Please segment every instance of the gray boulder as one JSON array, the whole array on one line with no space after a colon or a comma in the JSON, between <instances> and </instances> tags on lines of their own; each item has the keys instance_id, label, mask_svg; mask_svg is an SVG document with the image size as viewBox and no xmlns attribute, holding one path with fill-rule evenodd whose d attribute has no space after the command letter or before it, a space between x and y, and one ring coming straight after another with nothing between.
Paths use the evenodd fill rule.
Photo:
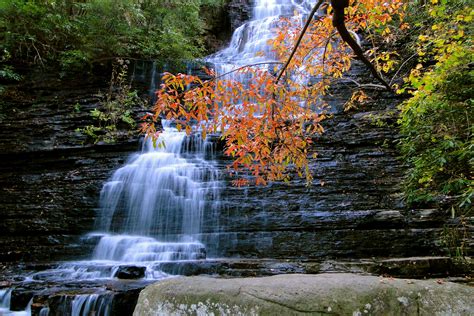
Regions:
<instances>
[{"instance_id":1,"label":"gray boulder","mask_svg":"<svg viewBox=\"0 0 474 316\"><path fill-rule=\"evenodd\" d=\"M279 275L270 277L223 279L207 277L189 277L175 278L159 282L147 287L141 292L134 312L134 316L145 315L309 315L320 315L324 314L347 315L474 315L474 287L440 280L424 280L398 279L342 273L313 275Z\"/></svg>"}]
</instances>

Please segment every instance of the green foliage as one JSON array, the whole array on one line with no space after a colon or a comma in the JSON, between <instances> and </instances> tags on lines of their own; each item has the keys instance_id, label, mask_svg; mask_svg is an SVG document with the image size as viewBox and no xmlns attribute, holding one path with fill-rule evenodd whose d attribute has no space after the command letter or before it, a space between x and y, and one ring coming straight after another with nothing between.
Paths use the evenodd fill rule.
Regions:
<instances>
[{"instance_id":1,"label":"green foliage","mask_svg":"<svg viewBox=\"0 0 474 316\"><path fill-rule=\"evenodd\" d=\"M15 71L13 67L8 65L2 65L2 67L0 70L0 79L4 80L13 81L19 81L21 80L21 76L17 73Z\"/></svg>"},{"instance_id":2,"label":"green foliage","mask_svg":"<svg viewBox=\"0 0 474 316\"><path fill-rule=\"evenodd\" d=\"M126 60L119 59L114 65L109 90L106 94L99 93L101 101L99 107L90 112L91 116L95 121L96 125L89 125L84 128L77 130L90 138L94 143L101 142L111 143L115 142L120 134L120 130L125 130L129 132L135 128L135 121L133 117L132 109L146 106L146 101L140 98L137 94L126 81L128 64ZM80 106L76 104L74 109L80 112Z\"/></svg>"},{"instance_id":3,"label":"green foliage","mask_svg":"<svg viewBox=\"0 0 474 316\"><path fill-rule=\"evenodd\" d=\"M203 51L201 40L203 24L199 14L200 7L204 4L219 4L220 0L102 0L0 0L0 19L1 49L9 51L15 60L29 63L61 65L66 72L79 69L88 63L119 57L150 59L157 59L165 62L169 60L177 62L194 58L200 55Z\"/></svg>"},{"instance_id":4,"label":"green foliage","mask_svg":"<svg viewBox=\"0 0 474 316\"><path fill-rule=\"evenodd\" d=\"M413 96L402 105L400 122L402 135L401 148L403 155L410 167L406 184L406 194L408 202L428 202L439 196L448 195L456 197L456 203L453 207L454 213L468 213L471 208L471 202L474 192L473 170L474 164L474 110L473 103L474 81L474 57L472 45L474 8L465 1L431 1L424 14L430 16L429 23L425 22L418 37L416 49L419 57L419 63L407 78L407 85L402 91L409 91Z\"/></svg>"},{"instance_id":5,"label":"green foliage","mask_svg":"<svg viewBox=\"0 0 474 316\"><path fill-rule=\"evenodd\" d=\"M5 106L5 102L3 99L7 90L5 86L2 84L3 82L20 81L23 77L17 73L11 65L3 64L8 62L11 57L7 50L3 50L3 54L0 57L0 99L0 120L4 120L4 113L3 113Z\"/></svg>"},{"instance_id":6,"label":"green foliage","mask_svg":"<svg viewBox=\"0 0 474 316\"><path fill-rule=\"evenodd\" d=\"M10 65L4 64L7 63L11 58L11 56L9 52L5 49L4 49L1 56L0 57L0 81L19 81L23 78L16 72L15 72L14 68ZM0 86L0 93L1 93L3 89L1 85Z\"/></svg>"}]
</instances>

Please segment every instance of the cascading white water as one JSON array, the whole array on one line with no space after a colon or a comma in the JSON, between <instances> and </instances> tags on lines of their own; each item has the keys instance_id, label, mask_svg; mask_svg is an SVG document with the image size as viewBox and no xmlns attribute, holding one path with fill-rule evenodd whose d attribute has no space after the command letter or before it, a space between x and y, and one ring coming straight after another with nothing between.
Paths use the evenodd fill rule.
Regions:
<instances>
[{"instance_id":1,"label":"cascading white water","mask_svg":"<svg viewBox=\"0 0 474 316\"><path fill-rule=\"evenodd\" d=\"M275 56L268 42L276 36L275 29L281 17L286 17L298 20L302 24L314 5L315 0L256 0L253 10L253 15L251 20L237 28L234 32L229 46L222 50L206 58L206 61L215 65L216 72L220 75L228 72L241 66L275 61ZM245 76L241 79L237 77L237 80L245 80ZM235 78L235 73L232 77Z\"/></svg>"},{"instance_id":2,"label":"cascading white water","mask_svg":"<svg viewBox=\"0 0 474 316\"><path fill-rule=\"evenodd\" d=\"M110 295L88 294L82 295L76 295L73 300L71 304L71 316L94 315L101 315L106 316L110 315L110 307L113 297Z\"/></svg>"},{"instance_id":3,"label":"cascading white water","mask_svg":"<svg viewBox=\"0 0 474 316\"><path fill-rule=\"evenodd\" d=\"M205 152L213 145L201 140L199 136L194 137L192 145L184 132L179 132L164 121L164 130L157 141L156 148L150 140L144 143L142 152L131 159L126 165L115 172L110 181L105 184L101 192L101 215L100 230L108 233L100 241L94 252L93 259L132 263L144 262L149 263L165 261L197 259L205 258L205 247L199 240L203 215L206 210L209 216L218 204L219 186L217 170L211 163L204 159Z\"/></svg>"},{"instance_id":4,"label":"cascading white water","mask_svg":"<svg viewBox=\"0 0 474 316\"><path fill-rule=\"evenodd\" d=\"M136 156L125 166L116 171L109 182L104 185L101 194L101 209L102 215L101 230L145 236L155 236L162 240L182 240L186 236L190 237L200 233L202 216L206 203L207 194L211 193L211 198L216 198L218 193L216 189L217 172L210 163L204 160L202 151L189 158L184 158L181 152L186 136L184 132L179 132L171 127L166 127L156 143L164 143L163 148L154 148L150 140L145 142L142 153ZM115 225L114 220L118 217L124 218Z\"/></svg>"}]
</instances>

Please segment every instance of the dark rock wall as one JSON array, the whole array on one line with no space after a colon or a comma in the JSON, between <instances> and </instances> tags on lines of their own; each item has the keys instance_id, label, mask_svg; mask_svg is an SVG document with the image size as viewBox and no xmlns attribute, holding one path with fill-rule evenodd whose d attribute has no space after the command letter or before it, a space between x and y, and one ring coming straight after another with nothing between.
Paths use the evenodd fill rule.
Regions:
<instances>
[{"instance_id":1,"label":"dark rock wall","mask_svg":"<svg viewBox=\"0 0 474 316\"><path fill-rule=\"evenodd\" d=\"M277 183L264 187L239 188L228 186L222 193L222 206L218 218L205 219L203 239L208 244L209 256L229 256L263 258L352 258L427 255L441 252L438 241L446 215L437 209L413 210L406 208L401 199L400 189L403 167L398 159L395 145L398 135L395 127L397 99L389 95L374 95L372 104L353 112L339 111L325 123L326 133L316 141L315 150L320 157L310 163L315 175L315 182L310 187L297 178L289 184ZM93 76L60 81L47 77L37 78L29 84L10 91L17 97L6 100L5 115L0 123L0 187L0 261L42 261L87 258L93 246L80 238L84 234L94 229L100 187L113 171L124 164L128 156L139 148L138 139L123 137L117 145L87 145L83 136L74 130L91 123L89 111L97 105L96 91L106 86L108 78ZM348 96L348 87L341 85L334 90L330 100L335 110ZM225 178L225 167L229 161L221 156L218 162Z\"/></svg>"},{"instance_id":2,"label":"dark rock wall","mask_svg":"<svg viewBox=\"0 0 474 316\"><path fill-rule=\"evenodd\" d=\"M102 184L116 168L123 164L131 152L138 149L138 141L136 136L131 138L123 137L118 145L91 145L86 142L86 138L74 130L93 123L88 112L97 106L98 98L93 95L107 87L108 78L96 75L72 80L58 80L51 76L44 75L20 86L9 86L9 97L4 101L3 116L0 122L0 219L0 261L16 261L49 260L78 258L89 255L90 245L85 245L79 237L93 228L98 196Z\"/></svg>"},{"instance_id":3,"label":"dark rock wall","mask_svg":"<svg viewBox=\"0 0 474 316\"><path fill-rule=\"evenodd\" d=\"M445 216L437 210L408 210L401 200L400 187L403 167L397 157L395 146L397 135L394 125L396 113L395 106L399 101L386 96L379 96L377 101L358 112L337 113L325 123L326 133L316 141L315 150L320 157L310 164L315 173L315 182L307 187L303 180L296 179L289 184L277 183L264 187L239 188L228 186L222 193L222 205L217 228L215 217L205 222L203 239L207 242L210 256L227 256L281 258L361 257L429 255L440 251L437 242ZM93 96L107 80L103 78L95 81L82 80L62 82L44 80L28 88L22 98L10 101L5 117L0 124L1 172L0 215L0 261L17 261L52 260L88 257L92 246L81 240L81 235L93 230L100 189L103 183L139 147L137 138L125 139L115 145L85 145L85 139L74 130L90 123L89 110L97 105L97 99ZM343 100L346 90L337 90L332 98ZM221 156L218 164L225 176L226 159Z\"/></svg>"},{"instance_id":4,"label":"dark rock wall","mask_svg":"<svg viewBox=\"0 0 474 316\"><path fill-rule=\"evenodd\" d=\"M240 26L246 21L250 19L252 14L252 10L253 0L225 0L221 6L203 6L201 10L201 15L205 21L204 26L204 43L208 53L213 53L225 47L228 43L233 31Z\"/></svg>"},{"instance_id":5,"label":"dark rock wall","mask_svg":"<svg viewBox=\"0 0 474 316\"><path fill-rule=\"evenodd\" d=\"M232 30L234 30L250 19L252 16L253 4L255 0L231 0L228 5L228 14L231 22L231 26Z\"/></svg>"},{"instance_id":6,"label":"dark rock wall","mask_svg":"<svg viewBox=\"0 0 474 316\"><path fill-rule=\"evenodd\" d=\"M397 156L395 145L398 136L394 125L397 113L394 107L400 100L384 98L358 112L336 114L325 123L326 133L315 141L315 149L319 158L311 162L311 168L314 172L315 179L312 185L306 186L303 180L295 179L288 184L277 183L264 187L253 187L245 188L227 187L223 194L223 205L220 234L216 241L219 251L217 255L272 258L315 258L342 257L351 258L428 255L441 252L438 242L445 215L436 209L414 210L407 209L402 200L400 184L403 174L403 167ZM209 242L215 242L210 237Z\"/></svg>"},{"instance_id":7,"label":"dark rock wall","mask_svg":"<svg viewBox=\"0 0 474 316\"><path fill-rule=\"evenodd\" d=\"M204 30L205 34L204 38L205 42L204 43L206 48L209 53L212 53L217 51L225 46L232 33L231 21L228 13L228 9L227 4L220 6L204 6L201 10L201 15L205 23L204 24L205 29Z\"/></svg>"}]
</instances>

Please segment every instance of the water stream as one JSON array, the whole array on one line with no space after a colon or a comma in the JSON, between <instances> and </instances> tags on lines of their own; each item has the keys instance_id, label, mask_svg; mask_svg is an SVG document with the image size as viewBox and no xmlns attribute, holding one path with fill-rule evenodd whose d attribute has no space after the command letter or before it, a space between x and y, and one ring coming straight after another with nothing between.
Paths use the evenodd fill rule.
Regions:
<instances>
[{"instance_id":1,"label":"water stream","mask_svg":"<svg viewBox=\"0 0 474 316\"><path fill-rule=\"evenodd\" d=\"M251 20L237 28L234 32L228 47L206 58L206 61L212 63L215 67L217 74L222 75L241 66L269 62L267 63L275 62L275 55L268 41L274 38L276 34L275 30L281 17L291 18L302 25L316 1L314 0L256 0L254 4ZM233 72L232 77L237 80L245 80L245 78ZM270 65L262 65L261 68L268 68Z\"/></svg>"},{"instance_id":2,"label":"water stream","mask_svg":"<svg viewBox=\"0 0 474 316\"><path fill-rule=\"evenodd\" d=\"M150 140L144 141L141 152L136 154L105 183L100 194L100 216L94 232L84 238L91 240L97 240L97 244L90 260L62 263L55 268L28 275L27 282L63 282L114 279L119 271L125 267L140 268L134 272L142 273L145 279L158 280L170 276L160 270L160 263L187 260L205 259L210 254L218 254L218 246L208 237L202 238L203 234L211 235L219 230L219 223L210 219L218 219L220 191L223 185L212 159L212 143L201 139L198 135L190 137L176 130L170 122L163 122L164 130L157 143L165 143L162 147L153 145ZM234 32L229 47L206 58L207 62L214 64L219 74L246 64L269 61L273 61L274 57L267 43L274 35L274 28L280 16L293 16L295 12L300 12L296 18L302 20L311 9L313 0L256 0L252 20L242 25ZM78 294L64 300L71 315L108 315L113 298L109 292L102 290L96 293ZM0 314L9 314L11 290L0 290ZM157 66L153 65L150 83L150 93L156 89ZM50 308L45 305L38 314L45 316L49 314ZM31 311L27 310L20 315L29 315ZM202 226L206 218L206 229Z\"/></svg>"}]
</instances>

